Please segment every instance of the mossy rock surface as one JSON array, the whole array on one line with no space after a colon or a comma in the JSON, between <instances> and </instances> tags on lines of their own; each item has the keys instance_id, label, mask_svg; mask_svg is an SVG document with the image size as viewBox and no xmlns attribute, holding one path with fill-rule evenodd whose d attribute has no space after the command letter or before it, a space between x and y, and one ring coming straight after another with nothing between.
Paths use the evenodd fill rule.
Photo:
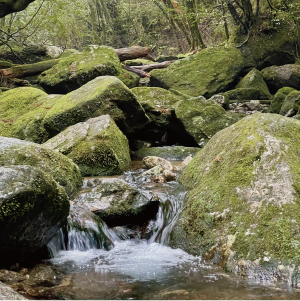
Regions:
<instances>
[{"instance_id":1,"label":"mossy rock surface","mask_svg":"<svg viewBox=\"0 0 300 301\"><path fill-rule=\"evenodd\" d=\"M100 184L93 188L82 192L74 199L74 204L80 206L84 206L104 220L109 226L117 226L129 224L141 224L155 217L157 212L159 203L150 191L141 191L121 179L111 178L102 178Z\"/></svg>"},{"instance_id":2,"label":"mossy rock surface","mask_svg":"<svg viewBox=\"0 0 300 301\"><path fill-rule=\"evenodd\" d=\"M0 136L13 137L14 125L17 120L29 111L33 110L38 107L41 103L41 99L47 96L47 94L39 89L28 87L23 87L10 90L0 94Z\"/></svg>"},{"instance_id":3,"label":"mossy rock surface","mask_svg":"<svg viewBox=\"0 0 300 301\"><path fill-rule=\"evenodd\" d=\"M285 21L281 22L281 25L271 26L268 18L260 22L258 22L252 26L248 43L240 49L244 59L246 69L256 68L259 70L275 65L280 66L286 64L291 64L295 63L295 46L297 34L293 28ZM232 34L231 37L230 42L240 45L246 39L245 35Z\"/></svg>"},{"instance_id":4,"label":"mossy rock surface","mask_svg":"<svg viewBox=\"0 0 300 301\"><path fill-rule=\"evenodd\" d=\"M117 78L112 76L103 76L95 79L89 82L80 88L62 97L48 112L44 119L43 123L44 127L51 137L52 137L66 129L66 128L79 122L82 122L94 117L109 114L114 120L119 128L127 135L133 134L134 132L142 129L149 121L143 109L137 100L135 95Z\"/></svg>"},{"instance_id":5,"label":"mossy rock surface","mask_svg":"<svg viewBox=\"0 0 300 301\"><path fill-rule=\"evenodd\" d=\"M193 147L175 146L167 146L163 147L159 147L143 148L135 152L133 156L134 159L142 159L148 156L154 156L162 158L170 161L181 161L185 159L186 157L190 156L194 157L200 150L200 148Z\"/></svg>"},{"instance_id":6,"label":"mossy rock surface","mask_svg":"<svg viewBox=\"0 0 300 301\"><path fill-rule=\"evenodd\" d=\"M24 261L25 257L38 250L48 242L61 227L69 213L69 202L68 197L64 190L53 178L50 174L44 172L37 168L26 165L20 166L0 166L0 189L1 193L0 204L0 252L1 256L0 265L8 266L16 262Z\"/></svg>"},{"instance_id":7,"label":"mossy rock surface","mask_svg":"<svg viewBox=\"0 0 300 301\"><path fill-rule=\"evenodd\" d=\"M14 64L10 63L12 62L4 61L0 60L0 69L4 69L12 67Z\"/></svg>"},{"instance_id":8,"label":"mossy rock surface","mask_svg":"<svg viewBox=\"0 0 300 301\"><path fill-rule=\"evenodd\" d=\"M271 103L270 109L270 113L274 113L279 114L282 106L287 96L288 95L295 90L294 88L286 87L279 89L275 95Z\"/></svg>"},{"instance_id":9,"label":"mossy rock surface","mask_svg":"<svg viewBox=\"0 0 300 301\"><path fill-rule=\"evenodd\" d=\"M123 134L116 125L112 118L108 115L104 115L99 117L93 118L85 122L78 123L68 128L42 145L44 147L50 149L57 150L69 158L79 166L82 176L93 176L116 175L121 174L130 168L130 156L128 142L127 138Z\"/></svg>"},{"instance_id":10,"label":"mossy rock surface","mask_svg":"<svg viewBox=\"0 0 300 301\"><path fill-rule=\"evenodd\" d=\"M122 63L126 66L137 66L148 65L155 64L157 63L146 59L139 58L141 59L139 59L127 60Z\"/></svg>"},{"instance_id":11,"label":"mossy rock surface","mask_svg":"<svg viewBox=\"0 0 300 301\"><path fill-rule=\"evenodd\" d=\"M76 193L81 188L82 182L81 175L78 167L69 159L65 156L55 151L47 149L38 144L13 138L0 137L0 166L13 165L27 165L35 167L51 175L58 184L62 186L70 197Z\"/></svg>"},{"instance_id":12,"label":"mossy rock surface","mask_svg":"<svg viewBox=\"0 0 300 301\"><path fill-rule=\"evenodd\" d=\"M201 96L184 100L179 102L175 110L176 116L182 123L185 129L189 135L193 137L196 143L201 147L202 147L219 131L231 125L236 122L240 119L246 115L240 114L230 113L226 113L225 109L218 104L211 100L208 100Z\"/></svg>"},{"instance_id":13,"label":"mossy rock surface","mask_svg":"<svg viewBox=\"0 0 300 301\"><path fill-rule=\"evenodd\" d=\"M271 99L272 97L270 93L267 85L264 80L262 75L261 72L256 69L253 69L240 81L236 87L237 89L242 88L251 88L259 90L259 96L258 100L264 100Z\"/></svg>"},{"instance_id":14,"label":"mossy rock surface","mask_svg":"<svg viewBox=\"0 0 300 301\"><path fill-rule=\"evenodd\" d=\"M58 64L54 66L50 69L42 73L39 77L39 83L47 92L54 93L65 94L79 88L96 77L108 75L117 77L122 81L130 88L136 87L139 82L139 77L133 73L123 70L119 59L117 55L111 47L103 46L88 46L83 52L77 53L75 52L66 56L62 56Z\"/></svg>"},{"instance_id":15,"label":"mossy rock surface","mask_svg":"<svg viewBox=\"0 0 300 301\"><path fill-rule=\"evenodd\" d=\"M294 115L298 112L299 108L300 100L300 91L294 90L287 95L283 103L279 113L280 115L285 116L286 114L290 114L287 116Z\"/></svg>"},{"instance_id":16,"label":"mossy rock surface","mask_svg":"<svg viewBox=\"0 0 300 301\"><path fill-rule=\"evenodd\" d=\"M288 65L278 66L273 66L266 68L261 71L264 79L268 86L271 92L274 93L278 90L284 87L289 87L297 89L299 89L300 85L300 65L292 64L286 64Z\"/></svg>"},{"instance_id":17,"label":"mossy rock surface","mask_svg":"<svg viewBox=\"0 0 300 301\"><path fill-rule=\"evenodd\" d=\"M242 70L244 66L244 62L242 57L240 51L235 48L223 48L213 48L205 49L194 55L183 59L176 62L165 69L151 71L151 85L161 87L167 89L172 88L184 93L195 97L200 96L210 97L220 92L224 92L235 79Z\"/></svg>"},{"instance_id":18,"label":"mossy rock surface","mask_svg":"<svg viewBox=\"0 0 300 301\"><path fill-rule=\"evenodd\" d=\"M271 274L279 270L278 264L286 265L299 262L300 224L299 212L300 208L300 171L299 149L300 137L300 121L275 114L254 114L217 133L189 164L180 176L180 183L190 189L185 199L185 206L180 218L172 234L172 246L182 248L195 254L202 254L230 270L234 270L239 264L240 260L253 262L252 269L257 265L265 267L266 262L270 264ZM259 267L257 277L263 276L264 270ZM247 275L248 272L246 268L242 271Z\"/></svg>"},{"instance_id":19,"label":"mossy rock surface","mask_svg":"<svg viewBox=\"0 0 300 301\"><path fill-rule=\"evenodd\" d=\"M233 100L242 101L249 100L247 101L254 100L258 100L263 99L265 98L261 97L261 93L259 89L253 88L239 88L231 90L230 90L224 93L224 95L228 97L230 101Z\"/></svg>"}]
</instances>

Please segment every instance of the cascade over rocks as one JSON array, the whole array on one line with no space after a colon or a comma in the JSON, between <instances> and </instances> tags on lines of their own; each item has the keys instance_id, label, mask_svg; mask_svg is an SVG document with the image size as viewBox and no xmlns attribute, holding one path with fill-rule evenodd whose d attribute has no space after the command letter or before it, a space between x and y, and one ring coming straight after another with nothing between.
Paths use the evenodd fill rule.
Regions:
<instances>
[{"instance_id":1,"label":"cascade over rocks","mask_svg":"<svg viewBox=\"0 0 300 301\"><path fill-rule=\"evenodd\" d=\"M286 64L288 65L278 66L273 66L263 69L261 72L265 81L267 84L271 92L275 92L280 89L284 87L289 87L297 89L300 89L300 65L292 64Z\"/></svg>"},{"instance_id":2,"label":"cascade over rocks","mask_svg":"<svg viewBox=\"0 0 300 301\"><path fill-rule=\"evenodd\" d=\"M210 48L202 50L198 53L178 61L171 65L165 69L151 71L151 85L161 87L167 89L171 88L195 97L200 95L208 98L220 92L226 91L244 67L244 60L239 50L235 48Z\"/></svg>"},{"instance_id":3,"label":"cascade over rocks","mask_svg":"<svg viewBox=\"0 0 300 301\"><path fill-rule=\"evenodd\" d=\"M38 250L47 243L62 225L69 212L69 204L68 197L64 190L53 178L50 174L46 173L35 167L22 165L24 166L6 166L0 167L0 260L0 265L6 266L16 262L24 261L26 257Z\"/></svg>"},{"instance_id":4,"label":"cascade over rocks","mask_svg":"<svg viewBox=\"0 0 300 301\"><path fill-rule=\"evenodd\" d=\"M82 206L88 209L105 221L106 224L111 227L129 224L134 225L141 224L155 217L158 210L159 203L158 198L153 195L150 191L140 191L123 180L114 178L103 178L100 184L93 188L82 192L74 199L74 204L78 206Z\"/></svg>"},{"instance_id":5,"label":"cascade over rocks","mask_svg":"<svg viewBox=\"0 0 300 301\"><path fill-rule=\"evenodd\" d=\"M27 165L35 167L51 175L66 192L70 197L76 193L81 188L82 182L81 175L78 167L70 159L54 150L51 150L34 143L13 138L0 137L0 166L15 165Z\"/></svg>"},{"instance_id":6,"label":"cascade over rocks","mask_svg":"<svg viewBox=\"0 0 300 301\"><path fill-rule=\"evenodd\" d=\"M211 137L219 131L231 125L236 122L240 119L246 115L233 113L228 113L218 104L212 100L208 100L201 96L184 100L179 102L175 110L176 117L181 121L184 126L185 130L192 136L197 144L202 147L208 142Z\"/></svg>"},{"instance_id":7,"label":"cascade over rocks","mask_svg":"<svg viewBox=\"0 0 300 301\"><path fill-rule=\"evenodd\" d=\"M212 260L230 271L237 271L241 268L244 275L259 277L274 277L279 279L283 268L292 278L294 269L290 268L289 264L295 262L298 252L298 246L300 229L299 206L299 187L300 179L299 174L300 162L299 158L300 128L300 121L274 114L256 114L245 118L233 125L217 133L187 166L180 177L180 182L190 190L186 196L184 209L179 220L172 233L172 246L181 248L194 254L202 254L205 259Z\"/></svg>"},{"instance_id":8,"label":"cascade over rocks","mask_svg":"<svg viewBox=\"0 0 300 301\"><path fill-rule=\"evenodd\" d=\"M129 151L128 140L118 128L112 118L108 114L90 119L85 122L81 122L69 127L65 130L43 144L43 147L50 149L54 149L65 155L78 165L81 172L82 176L92 176L115 175L120 174L129 169L131 160Z\"/></svg>"},{"instance_id":9,"label":"cascade over rocks","mask_svg":"<svg viewBox=\"0 0 300 301\"><path fill-rule=\"evenodd\" d=\"M66 129L67 127L94 117L109 114L125 135L131 135L140 130L149 122L144 110L139 103L134 95L118 78L111 76L104 76L95 78L80 88L62 97L48 112L43 121L43 125L46 131L50 132L50 137L54 136Z\"/></svg>"},{"instance_id":10,"label":"cascade over rocks","mask_svg":"<svg viewBox=\"0 0 300 301\"><path fill-rule=\"evenodd\" d=\"M103 46L90 45L82 52L74 52L67 56L63 56L58 63L50 69L44 72L40 75L38 80L40 85L48 92L51 93L65 94L77 89L93 79L100 76L108 75L117 77L130 88L136 87L139 82L139 77L130 72L123 70L119 59L117 55L111 47Z\"/></svg>"}]
</instances>

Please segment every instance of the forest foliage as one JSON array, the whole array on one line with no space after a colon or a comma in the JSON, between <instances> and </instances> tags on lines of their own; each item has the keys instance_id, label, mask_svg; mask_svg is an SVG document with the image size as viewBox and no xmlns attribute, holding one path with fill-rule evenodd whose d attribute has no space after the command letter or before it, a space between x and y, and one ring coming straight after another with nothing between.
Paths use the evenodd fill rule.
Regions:
<instances>
[{"instance_id":1,"label":"forest foliage","mask_svg":"<svg viewBox=\"0 0 300 301\"><path fill-rule=\"evenodd\" d=\"M51 0L36 0L23 11L10 14L0 20L0 45L7 47L22 47L32 45L55 45L65 49L69 48L82 49L89 44L107 45L117 48L127 47L133 45L149 46L155 55L172 55L191 51L230 42L232 35L245 35L245 41L240 46L247 42L247 38L252 30L261 31L266 27L270 28L275 27L285 22L293 29L298 37L298 47L300 43L300 4L298 0L180 0Z\"/></svg>"}]
</instances>

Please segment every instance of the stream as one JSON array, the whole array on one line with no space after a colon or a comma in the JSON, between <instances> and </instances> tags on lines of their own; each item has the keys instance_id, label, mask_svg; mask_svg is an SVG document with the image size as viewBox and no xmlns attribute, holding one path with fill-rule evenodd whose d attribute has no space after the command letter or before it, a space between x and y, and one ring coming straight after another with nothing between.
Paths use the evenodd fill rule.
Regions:
<instances>
[{"instance_id":1,"label":"stream","mask_svg":"<svg viewBox=\"0 0 300 301\"><path fill-rule=\"evenodd\" d=\"M73 221L69 220L67 233L62 230L48 243L48 249L53 257L46 262L56 268L59 275L64 274L66 284L60 296L63 299L91 300L104 299L126 299L130 300L143 299L187 300L202 299L299 299L300 291L282 283L258 282L252 279L245 280L235 274L227 274L219 267L203 262L201 257L191 255L180 249L171 249L168 245L169 236L176 221L183 207L185 191L177 182L161 183L154 183L141 175L143 171L139 162L135 162L131 171L125 173L121 178L127 182L145 192L150 191L159 196L160 202L156 218L151 224L147 239L142 236L138 230L134 235L124 234L122 238L113 228L109 228L104 222L101 230L113 243L113 247L109 250L95 240L95 236L89 231L78 231L71 226ZM87 182L92 181L97 182L97 178L85 178L83 189L87 189ZM97 227L90 222L89 227L94 231Z\"/></svg>"}]
</instances>

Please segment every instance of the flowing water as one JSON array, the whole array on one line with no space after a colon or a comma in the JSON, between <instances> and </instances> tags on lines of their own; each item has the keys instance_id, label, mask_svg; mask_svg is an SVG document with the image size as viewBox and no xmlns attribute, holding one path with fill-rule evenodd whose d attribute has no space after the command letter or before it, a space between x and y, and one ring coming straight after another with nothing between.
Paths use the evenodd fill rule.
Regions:
<instances>
[{"instance_id":1,"label":"flowing water","mask_svg":"<svg viewBox=\"0 0 300 301\"><path fill-rule=\"evenodd\" d=\"M61 231L47 244L53 258L49 261L61 272L68 275L70 284L64 288L61 298L84 299L185 299L300 299L300 291L293 289L285 284L262 283L251 280L244 280L232 274L227 274L217 267L203 263L200 257L190 255L180 249L172 249L167 246L170 233L183 207L183 201L185 193L176 182L168 183L151 183L148 179L141 176L143 170L138 169L124 174L123 178L128 182L145 191L151 191L159 196L160 204L156 218L148 225L149 235L147 239L141 239L139 234L130 239L122 240L114 231L103 224L100 230L92 221L87 222L87 231L80 231L72 227L72 219L69 218L68 233ZM113 243L113 248L104 248L104 244L95 239L95 233L104 233ZM83 183L86 189L88 180L97 183L100 178L88 179Z\"/></svg>"}]
</instances>

